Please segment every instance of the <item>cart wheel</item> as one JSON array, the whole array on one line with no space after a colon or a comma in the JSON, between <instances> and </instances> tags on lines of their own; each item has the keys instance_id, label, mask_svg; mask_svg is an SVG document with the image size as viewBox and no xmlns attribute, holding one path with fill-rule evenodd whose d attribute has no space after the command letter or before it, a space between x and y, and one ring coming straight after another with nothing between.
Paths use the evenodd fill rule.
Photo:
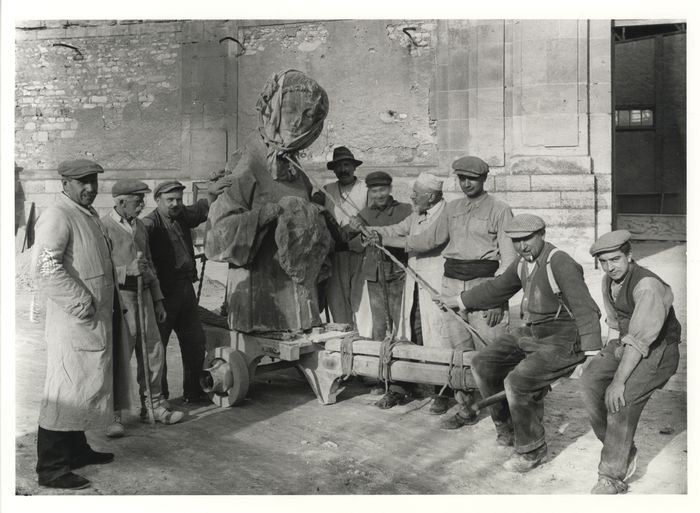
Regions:
<instances>
[{"instance_id":1,"label":"cart wheel","mask_svg":"<svg viewBox=\"0 0 700 513\"><path fill-rule=\"evenodd\" d=\"M240 404L244 400L249 388L250 379L247 360L242 352L229 348L217 348L216 355L209 368L204 370L200 381L205 392L207 392L212 402L222 407L228 407Z\"/></svg>"}]
</instances>

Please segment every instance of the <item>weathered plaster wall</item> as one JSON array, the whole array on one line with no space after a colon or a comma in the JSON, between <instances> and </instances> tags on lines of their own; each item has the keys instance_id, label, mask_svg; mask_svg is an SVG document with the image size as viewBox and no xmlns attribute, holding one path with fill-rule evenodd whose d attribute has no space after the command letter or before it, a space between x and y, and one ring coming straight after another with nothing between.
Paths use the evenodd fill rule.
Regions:
<instances>
[{"instance_id":1,"label":"weathered plaster wall","mask_svg":"<svg viewBox=\"0 0 700 513\"><path fill-rule=\"evenodd\" d=\"M65 156L77 156L88 150L109 169L104 188L125 170L153 181L170 176L191 180L219 168L257 124L256 99L266 79L275 71L296 67L314 77L328 91L331 109L322 134L306 153L306 167L321 180L333 179L324 167L335 146L346 145L364 162L359 175L381 168L395 176L395 196L407 202L412 179L424 169L444 177L449 199L460 195L449 165L458 155L473 154L483 157L492 169L485 188L508 201L516 212L532 211L547 220L551 240L587 259L585 249L598 233L610 229L611 113L610 23L606 21L563 20L460 20L260 21L256 20L123 24L36 30L18 29L18 50L23 62L44 55L45 68L18 64L18 108L24 117L17 125L17 159L24 168L52 169ZM69 60L72 50L50 46L56 40L86 47L83 63ZM58 108L44 131L37 123L35 105ZM57 189L40 173L30 171L29 187ZM99 75L77 66L101 66ZM87 86L99 86L99 93L87 94ZM122 54L108 49L128 48Z\"/></svg>"}]
</instances>

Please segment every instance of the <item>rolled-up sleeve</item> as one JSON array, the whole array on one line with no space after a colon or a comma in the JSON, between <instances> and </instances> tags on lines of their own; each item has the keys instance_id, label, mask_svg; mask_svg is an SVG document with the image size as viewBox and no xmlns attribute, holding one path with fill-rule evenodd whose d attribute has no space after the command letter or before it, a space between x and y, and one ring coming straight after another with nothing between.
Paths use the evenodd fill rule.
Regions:
<instances>
[{"instance_id":1,"label":"rolled-up sleeve","mask_svg":"<svg viewBox=\"0 0 700 513\"><path fill-rule=\"evenodd\" d=\"M639 281L633 292L635 307L630 322L627 334L622 338L621 342L633 347L645 357L649 354L649 346L657 339L666 320L673 302L673 294L670 288L657 279L649 277Z\"/></svg>"}]
</instances>

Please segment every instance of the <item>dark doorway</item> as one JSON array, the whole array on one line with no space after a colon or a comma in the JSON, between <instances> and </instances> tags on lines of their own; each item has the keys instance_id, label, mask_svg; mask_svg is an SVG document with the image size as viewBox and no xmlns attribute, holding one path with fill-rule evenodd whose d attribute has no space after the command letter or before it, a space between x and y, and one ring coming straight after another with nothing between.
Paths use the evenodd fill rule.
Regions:
<instances>
[{"instance_id":1,"label":"dark doorway","mask_svg":"<svg viewBox=\"0 0 700 513\"><path fill-rule=\"evenodd\" d=\"M613 123L614 129L613 212L615 227L629 229L636 239L667 240L685 240L686 236L686 23L642 21L615 21L613 25Z\"/></svg>"}]
</instances>

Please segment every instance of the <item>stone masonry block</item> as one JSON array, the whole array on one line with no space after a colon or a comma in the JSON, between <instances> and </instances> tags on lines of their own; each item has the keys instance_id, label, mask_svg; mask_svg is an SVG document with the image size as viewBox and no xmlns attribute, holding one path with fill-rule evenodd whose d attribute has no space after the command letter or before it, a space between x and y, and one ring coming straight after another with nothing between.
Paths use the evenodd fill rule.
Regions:
<instances>
[{"instance_id":1,"label":"stone masonry block","mask_svg":"<svg viewBox=\"0 0 700 513\"><path fill-rule=\"evenodd\" d=\"M589 39L605 39L609 41L611 37L612 25L611 20L607 19L592 19L588 21L589 29Z\"/></svg>"},{"instance_id":2,"label":"stone masonry block","mask_svg":"<svg viewBox=\"0 0 700 513\"><path fill-rule=\"evenodd\" d=\"M595 208L595 201L594 194L587 191L578 191L574 192L570 191L563 191L559 193L561 196L557 206L564 208L575 208L573 209L591 208Z\"/></svg>"},{"instance_id":3,"label":"stone masonry block","mask_svg":"<svg viewBox=\"0 0 700 513\"><path fill-rule=\"evenodd\" d=\"M611 82L603 82L599 83L592 83L590 86L590 113L600 113L610 115L612 107L612 95Z\"/></svg>"},{"instance_id":4,"label":"stone masonry block","mask_svg":"<svg viewBox=\"0 0 700 513\"><path fill-rule=\"evenodd\" d=\"M527 212L538 216L542 218L548 226L573 227L593 227L595 220L595 214L593 209L574 209L552 208L536 208L524 209L513 209L520 213Z\"/></svg>"},{"instance_id":5,"label":"stone masonry block","mask_svg":"<svg viewBox=\"0 0 700 513\"><path fill-rule=\"evenodd\" d=\"M514 192L498 192L498 197L504 201L514 209L545 208L556 207L560 207L560 193L555 191L539 192L535 191L521 192Z\"/></svg>"},{"instance_id":6,"label":"stone masonry block","mask_svg":"<svg viewBox=\"0 0 700 513\"><path fill-rule=\"evenodd\" d=\"M496 177L495 186L495 191L530 191L530 175L504 175Z\"/></svg>"},{"instance_id":7,"label":"stone masonry block","mask_svg":"<svg viewBox=\"0 0 700 513\"><path fill-rule=\"evenodd\" d=\"M27 180L21 182L21 186L23 191L25 195L28 194L45 193L45 182L41 180Z\"/></svg>"},{"instance_id":8,"label":"stone masonry block","mask_svg":"<svg viewBox=\"0 0 700 513\"><path fill-rule=\"evenodd\" d=\"M590 191L594 191L594 175L531 175L531 187L533 191Z\"/></svg>"},{"instance_id":9,"label":"stone masonry block","mask_svg":"<svg viewBox=\"0 0 700 513\"><path fill-rule=\"evenodd\" d=\"M35 194L27 194L25 200L29 202L34 202L37 207L46 207L54 205L56 201L56 193L37 193Z\"/></svg>"},{"instance_id":10,"label":"stone masonry block","mask_svg":"<svg viewBox=\"0 0 700 513\"><path fill-rule=\"evenodd\" d=\"M515 174L546 174L550 175L557 174L589 174L591 171L591 161L590 157L584 156L580 157L562 156L527 156L517 157L515 156L510 159L511 172Z\"/></svg>"},{"instance_id":11,"label":"stone masonry block","mask_svg":"<svg viewBox=\"0 0 700 513\"><path fill-rule=\"evenodd\" d=\"M600 174L596 173L595 175L596 184L596 188L598 192L607 192L611 191L612 178L611 174Z\"/></svg>"},{"instance_id":12,"label":"stone masonry block","mask_svg":"<svg viewBox=\"0 0 700 513\"><path fill-rule=\"evenodd\" d=\"M44 183L44 189L46 193L62 193L63 189L62 183L58 174L55 179L45 180Z\"/></svg>"}]
</instances>

